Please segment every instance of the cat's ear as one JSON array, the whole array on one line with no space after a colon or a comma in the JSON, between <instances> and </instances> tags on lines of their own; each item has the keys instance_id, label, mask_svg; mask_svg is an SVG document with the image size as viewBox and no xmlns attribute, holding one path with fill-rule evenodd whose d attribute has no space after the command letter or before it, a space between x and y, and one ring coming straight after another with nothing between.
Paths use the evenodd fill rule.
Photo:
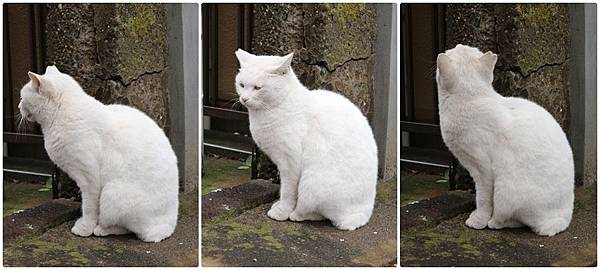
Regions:
<instances>
[{"instance_id":1,"label":"cat's ear","mask_svg":"<svg viewBox=\"0 0 600 270\"><path fill-rule=\"evenodd\" d=\"M37 74L33 72L29 71L28 74L29 78L31 79L32 87L37 93L41 93L40 89L41 89L42 80L41 75Z\"/></svg>"},{"instance_id":2,"label":"cat's ear","mask_svg":"<svg viewBox=\"0 0 600 270\"><path fill-rule=\"evenodd\" d=\"M487 80L491 83L493 82L493 78L494 76L493 74L495 65L497 61L497 55L492 53L493 52L489 51L479 58L479 63L480 61L482 70L480 71L482 75Z\"/></svg>"},{"instance_id":3,"label":"cat's ear","mask_svg":"<svg viewBox=\"0 0 600 270\"><path fill-rule=\"evenodd\" d=\"M51 89L49 82L40 75L32 72L28 72L28 75L31 80L32 86L32 87L38 94L43 95L49 97L51 97Z\"/></svg>"},{"instance_id":4,"label":"cat's ear","mask_svg":"<svg viewBox=\"0 0 600 270\"><path fill-rule=\"evenodd\" d=\"M497 61L497 55L493 53L490 51L489 51L479 58L480 63L482 63L484 67L486 67L493 70Z\"/></svg>"},{"instance_id":5,"label":"cat's ear","mask_svg":"<svg viewBox=\"0 0 600 270\"><path fill-rule=\"evenodd\" d=\"M247 52L241 49L238 49L235 53L241 68L244 68L250 60L254 55Z\"/></svg>"},{"instance_id":6,"label":"cat's ear","mask_svg":"<svg viewBox=\"0 0 600 270\"><path fill-rule=\"evenodd\" d=\"M60 74L60 72L56 66L52 65L53 66L48 66L46 69L45 73L50 74Z\"/></svg>"},{"instance_id":7,"label":"cat's ear","mask_svg":"<svg viewBox=\"0 0 600 270\"><path fill-rule=\"evenodd\" d=\"M293 53L291 53L287 55L282 57L282 60L280 65L274 69L273 73L276 74L280 75L284 75L288 72L289 72L293 58Z\"/></svg>"},{"instance_id":8,"label":"cat's ear","mask_svg":"<svg viewBox=\"0 0 600 270\"><path fill-rule=\"evenodd\" d=\"M453 61L444 53L439 53L437 59L437 66L441 73L442 74L448 74L453 68Z\"/></svg>"}]
</instances>

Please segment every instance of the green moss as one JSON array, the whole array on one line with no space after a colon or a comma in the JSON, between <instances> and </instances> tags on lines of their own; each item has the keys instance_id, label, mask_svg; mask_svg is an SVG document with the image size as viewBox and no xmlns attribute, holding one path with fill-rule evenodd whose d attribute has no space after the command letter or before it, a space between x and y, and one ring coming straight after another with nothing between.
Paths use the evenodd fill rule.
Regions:
<instances>
[{"instance_id":1,"label":"green moss","mask_svg":"<svg viewBox=\"0 0 600 270\"><path fill-rule=\"evenodd\" d=\"M336 4L328 3L323 5L325 8L325 15L332 17L336 20L341 24L345 23L349 20L354 20L358 19L364 9L367 8L367 5L363 3L338 3Z\"/></svg>"},{"instance_id":2,"label":"green moss","mask_svg":"<svg viewBox=\"0 0 600 270\"><path fill-rule=\"evenodd\" d=\"M569 32L568 28L569 20L566 9L563 5L557 4L519 4L514 5L515 17L514 17L517 27L518 42L520 43L520 51L517 59L518 63L526 76L541 66L550 63L559 63L565 61L567 54L567 47Z\"/></svg>"},{"instance_id":3,"label":"green moss","mask_svg":"<svg viewBox=\"0 0 600 270\"><path fill-rule=\"evenodd\" d=\"M32 256L37 257L44 257L55 256L57 252L63 253L69 256L65 260L72 264L77 265L87 265L89 262L89 260L79 252L79 246L77 242L73 241L69 241L65 243L55 243L42 240L33 240L27 244L33 246L33 249L31 251ZM54 260L52 263L56 263Z\"/></svg>"},{"instance_id":4,"label":"green moss","mask_svg":"<svg viewBox=\"0 0 600 270\"><path fill-rule=\"evenodd\" d=\"M555 18L559 12L559 4L542 4L528 5L516 4L515 9L519 17L518 17L534 27L539 27L550 24Z\"/></svg>"},{"instance_id":5,"label":"green moss","mask_svg":"<svg viewBox=\"0 0 600 270\"><path fill-rule=\"evenodd\" d=\"M16 183L4 182L3 215L4 217L14 213L17 211L38 206L52 199L51 190L44 185L27 183Z\"/></svg>"},{"instance_id":6,"label":"green moss","mask_svg":"<svg viewBox=\"0 0 600 270\"><path fill-rule=\"evenodd\" d=\"M404 206L411 202L431 198L441 194L449 190L448 182L448 178L442 175L419 173L418 174L414 174L403 176L400 185L400 206ZM440 180L444 180L447 182L437 182Z\"/></svg>"},{"instance_id":7,"label":"green moss","mask_svg":"<svg viewBox=\"0 0 600 270\"><path fill-rule=\"evenodd\" d=\"M457 254L463 254L467 257L480 257L481 253L476 246L473 245L474 241L469 235L468 232L463 232L458 235L443 234L431 231L423 231L418 234L411 236L412 241L418 240L423 243L423 246L416 248L423 248L433 253L433 256L437 256L448 257L448 254L443 252L447 250L455 250ZM436 253L437 250L442 250Z\"/></svg>"},{"instance_id":8,"label":"green moss","mask_svg":"<svg viewBox=\"0 0 600 270\"><path fill-rule=\"evenodd\" d=\"M115 19L125 33L130 36L137 37L147 34L156 22L157 18L156 13L156 9L158 8L158 4L130 4L119 3L115 6L117 10Z\"/></svg>"},{"instance_id":9,"label":"green moss","mask_svg":"<svg viewBox=\"0 0 600 270\"><path fill-rule=\"evenodd\" d=\"M256 237L262 241L267 249L275 251L283 251L283 245L273 236L273 229L270 223L267 222L263 223L258 227L252 225L246 224L231 220L227 220L219 222L211 222L210 224L206 224L203 228L203 244L207 251L214 251L218 249L211 243L219 242L222 236L223 237L229 240L243 239L249 237ZM242 243L240 245L246 245L248 244Z\"/></svg>"}]
</instances>

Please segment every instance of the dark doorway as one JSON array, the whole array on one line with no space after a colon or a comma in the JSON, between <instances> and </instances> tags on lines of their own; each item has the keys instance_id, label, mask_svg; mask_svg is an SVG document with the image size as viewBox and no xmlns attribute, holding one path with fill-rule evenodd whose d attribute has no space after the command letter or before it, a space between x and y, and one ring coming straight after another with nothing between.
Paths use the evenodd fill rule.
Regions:
<instances>
[{"instance_id":1,"label":"dark doorway","mask_svg":"<svg viewBox=\"0 0 600 270\"><path fill-rule=\"evenodd\" d=\"M437 90L435 78L435 66L437 54L444 51L445 46L444 33L444 5L436 4L401 4L401 90L400 100L401 104L401 160L405 165L415 164L443 168L448 168L450 163L450 155L442 140L439 125L439 119L437 99Z\"/></svg>"},{"instance_id":2,"label":"dark doorway","mask_svg":"<svg viewBox=\"0 0 600 270\"><path fill-rule=\"evenodd\" d=\"M3 162L4 173L17 173L46 178L54 173L54 166L50 161L43 146L43 137L39 125L31 123L19 123L19 112L18 105L20 101L20 88L29 81L27 72L32 71L38 73L44 73L45 62L44 49L44 35L46 11L44 4L5 4L3 11L4 18L3 23L4 30L3 53L4 60L3 65L4 69L3 96L4 107L3 112L4 117L3 134L4 149Z\"/></svg>"},{"instance_id":3,"label":"dark doorway","mask_svg":"<svg viewBox=\"0 0 600 270\"><path fill-rule=\"evenodd\" d=\"M238 68L238 64L234 53L239 47L251 53L251 36L252 4L202 4L202 21L203 35L202 39L203 51L203 86L204 146L206 151L226 154L235 156L240 154L247 155L252 153L253 143L250 136L247 110L237 102L237 96L235 92L234 83Z\"/></svg>"}]
</instances>

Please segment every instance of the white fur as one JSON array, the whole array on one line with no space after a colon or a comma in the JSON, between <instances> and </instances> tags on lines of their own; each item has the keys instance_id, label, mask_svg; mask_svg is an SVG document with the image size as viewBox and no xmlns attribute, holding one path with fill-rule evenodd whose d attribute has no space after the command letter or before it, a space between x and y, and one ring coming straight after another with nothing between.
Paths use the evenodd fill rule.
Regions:
<instances>
[{"instance_id":1,"label":"white fur","mask_svg":"<svg viewBox=\"0 0 600 270\"><path fill-rule=\"evenodd\" d=\"M502 97L492 88L493 72L497 56L490 52L483 54L478 49L458 44L455 48L438 55L437 64L437 77L440 121L442 136L446 145L470 173L476 183L476 200L477 208L466 221L467 226L475 229L529 226L538 235L552 236L566 229L571 221L574 201L574 167L572 153L566 135L550 113L540 106L528 100L512 97Z\"/></svg>"},{"instance_id":2,"label":"white fur","mask_svg":"<svg viewBox=\"0 0 600 270\"><path fill-rule=\"evenodd\" d=\"M123 105L105 105L85 93L76 81L68 75L61 73L53 66L49 66L43 76L29 72L31 81L22 88L19 107L23 116L40 124L44 135L45 148L51 160L67 173L75 180L82 193L82 216L71 230L74 234L85 237L94 234L100 236L133 232L143 241L158 242L172 234L176 226L178 206L178 178L177 159L166 136L153 120L139 110Z\"/></svg>"},{"instance_id":3,"label":"white fur","mask_svg":"<svg viewBox=\"0 0 600 270\"><path fill-rule=\"evenodd\" d=\"M256 56L238 49L236 53L241 67L236 79L236 89L241 101L249 110L250 128L253 138L257 144L273 161L279 169L281 178L280 200L271 207L268 216L277 220L289 219L293 221L329 219L338 228L344 230L353 230L366 224L370 218L374 205L377 177L377 151L375 141L367 120L356 106L343 96L326 90L309 90L300 83L291 69L292 54L283 57L273 56Z\"/></svg>"}]
</instances>

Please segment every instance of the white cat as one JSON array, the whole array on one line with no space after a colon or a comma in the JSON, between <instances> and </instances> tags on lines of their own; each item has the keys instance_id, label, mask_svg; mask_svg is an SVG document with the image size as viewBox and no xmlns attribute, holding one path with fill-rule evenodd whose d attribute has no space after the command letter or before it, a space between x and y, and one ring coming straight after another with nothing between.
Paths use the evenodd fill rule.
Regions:
<instances>
[{"instance_id":1,"label":"white cat","mask_svg":"<svg viewBox=\"0 0 600 270\"><path fill-rule=\"evenodd\" d=\"M267 216L280 221L289 219L293 221L329 219L338 228L344 230L353 230L366 224L370 218L374 206L377 178L377 149L373 134L367 120L356 106L343 96L326 90L308 90L299 82L291 67L293 53L283 57L273 56L257 56L238 49L236 54L241 66L235 82L240 102L248 108L251 134L256 143L273 161L279 169L281 178L280 199L270 209Z\"/></svg>"},{"instance_id":2,"label":"white cat","mask_svg":"<svg viewBox=\"0 0 600 270\"><path fill-rule=\"evenodd\" d=\"M498 56L490 52L483 54L478 49L458 44L455 48L438 55L436 77L438 88L440 124L444 142L452 152L470 173L476 183L476 209L465 222L467 226L477 229L529 226L536 234L547 236L552 236L559 233L568 227L572 217L574 198L574 167L572 153L566 135L550 113L540 106L523 98L503 97L494 91L492 84L494 67Z\"/></svg>"},{"instance_id":3,"label":"white cat","mask_svg":"<svg viewBox=\"0 0 600 270\"><path fill-rule=\"evenodd\" d=\"M44 136L44 145L50 159L75 180L82 193L82 217L77 220L71 231L77 235L86 237L92 234L100 236L133 232L142 240L148 242L159 242L173 233L177 222L178 202L178 178L177 159L165 134L152 119L137 109L122 105L105 105L85 93L78 83L70 76L60 72L55 66L48 66L44 75L29 72L30 81L22 88L19 108L25 119L40 123Z\"/></svg>"}]
</instances>

